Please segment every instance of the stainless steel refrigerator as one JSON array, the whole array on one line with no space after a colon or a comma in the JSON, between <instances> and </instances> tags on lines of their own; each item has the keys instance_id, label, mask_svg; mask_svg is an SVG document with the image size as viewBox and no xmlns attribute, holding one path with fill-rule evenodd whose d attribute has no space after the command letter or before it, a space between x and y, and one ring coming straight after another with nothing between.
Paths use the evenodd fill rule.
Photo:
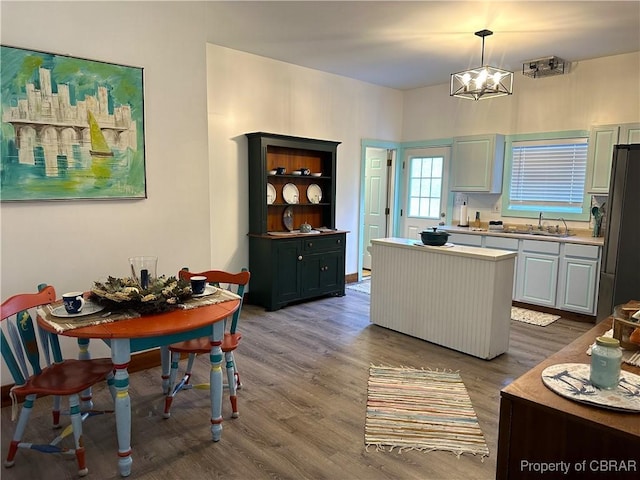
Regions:
<instances>
[{"instance_id":1,"label":"stainless steel refrigerator","mask_svg":"<svg viewBox=\"0 0 640 480\"><path fill-rule=\"evenodd\" d=\"M640 300L640 144L614 146L607 213L607 222L600 274L597 316L597 321L601 321L613 313L614 306L633 300Z\"/></svg>"}]
</instances>

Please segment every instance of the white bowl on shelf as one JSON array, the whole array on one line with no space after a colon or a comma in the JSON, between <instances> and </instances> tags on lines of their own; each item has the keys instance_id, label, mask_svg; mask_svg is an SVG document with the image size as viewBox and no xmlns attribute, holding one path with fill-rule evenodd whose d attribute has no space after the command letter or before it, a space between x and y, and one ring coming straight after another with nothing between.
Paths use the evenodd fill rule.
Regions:
<instances>
[{"instance_id":1,"label":"white bowl on shelf","mask_svg":"<svg viewBox=\"0 0 640 480\"><path fill-rule=\"evenodd\" d=\"M319 177L322 176L322 172L318 172L310 174L315 177Z\"/></svg>"},{"instance_id":2,"label":"white bowl on shelf","mask_svg":"<svg viewBox=\"0 0 640 480\"><path fill-rule=\"evenodd\" d=\"M268 173L270 175L275 175L277 174L277 170L273 169L275 170L269 170Z\"/></svg>"}]
</instances>

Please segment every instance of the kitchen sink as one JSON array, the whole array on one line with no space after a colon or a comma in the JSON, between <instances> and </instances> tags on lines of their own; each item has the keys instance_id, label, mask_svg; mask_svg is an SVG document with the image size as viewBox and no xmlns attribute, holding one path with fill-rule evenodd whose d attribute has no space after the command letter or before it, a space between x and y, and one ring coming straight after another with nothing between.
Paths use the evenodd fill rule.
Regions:
<instances>
[{"instance_id":1,"label":"kitchen sink","mask_svg":"<svg viewBox=\"0 0 640 480\"><path fill-rule=\"evenodd\" d=\"M554 233L546 231L536 230L530 230L532 231L522 232L524 233L532 235L545 236L549 237L564 238L572 236L575 236L575 234L570 232L560 233Z\"/></svg>"}]
</instances>

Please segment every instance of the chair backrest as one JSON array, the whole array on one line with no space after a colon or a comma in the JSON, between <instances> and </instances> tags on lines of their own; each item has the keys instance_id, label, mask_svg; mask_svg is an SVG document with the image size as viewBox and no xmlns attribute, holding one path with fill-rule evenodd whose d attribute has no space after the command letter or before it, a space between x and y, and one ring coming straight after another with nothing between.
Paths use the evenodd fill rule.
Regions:
<instances>
[{"instance_id":1,"label":"chair backrest","mask_svg":"<svg viewBox=\"0 0 640 480\"><path fill-rule=\"evenodd\" d=\"M27 293L14 295L2 303L0 308L1 322L7 321L6 328L9 338L6 338L4 330L0 332L1 349L2 355L11 373L16 385L22 385L30 375L26 361L30 363L32 374L39 374L42 369L40 363L40 353L33 323L32 318L28 310L36 307L54 302L56 298L56 293L54 287L41 285L39 293ZM49 364L49 341L56 352L53 357L60 356L59 345L56 337L38 329L41 337L41 344L46 351L44 356Z\"/></svg>"},{"instance_id":2,"label":"chair backrest","mask_svg":"<svg viewBox=\"0 0 640 480\"><path fill-rule=\"evenodd\" d=\"M193 276L205 276L208 283L220 288L224 288L236 294L240 297L240 307L234 312L229 330L232 333L236 333L238 321L243 303L245 288L249 282L250 278L250 273L246 268L242 268L241 272L235 273L218 270L213 270L195 273L189 271L186 267L179 271L178 275L180 279L188 281Z\"/></svg>"}]
</instances>

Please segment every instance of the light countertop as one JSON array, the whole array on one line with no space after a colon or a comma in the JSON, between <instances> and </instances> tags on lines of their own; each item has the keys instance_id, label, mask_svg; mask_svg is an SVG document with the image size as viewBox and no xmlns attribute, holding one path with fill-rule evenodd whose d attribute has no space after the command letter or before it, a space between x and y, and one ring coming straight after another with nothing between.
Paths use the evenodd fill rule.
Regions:
<instances>
[{"instance_id":1,"label":"light countertop","mask_svg":"<svg viewBox=\"0 0 640 480\"><path fill-rule=\"evenodd\" d=\"M559 237L529 234L522 232L499 231L489 230L476 230L469 227L462 227L447 225L443 226L439 226L438 229L452 233L462 233L472 235L481 235L501 237L506 237L522 239L569 243L602 246L604 243L604 237L593 237L581 231L578 234L566 237Z\"/></svg>"},{"instance_id":2,"label":"light countertop","mask_svg":"<svg viewBox=\"0 0 640 480\"><path fill-rule=\"evenodd\" d=\"M418 241L405 238L393 237L370 240L372 244L376 244L394 247L404 248L431 253L469 257L489 261L500 261L511 258L515 258L517 256L516 252L487 248L454 245L448 244L445 246L427 246Z\"/></svg>"}]
</instances>

